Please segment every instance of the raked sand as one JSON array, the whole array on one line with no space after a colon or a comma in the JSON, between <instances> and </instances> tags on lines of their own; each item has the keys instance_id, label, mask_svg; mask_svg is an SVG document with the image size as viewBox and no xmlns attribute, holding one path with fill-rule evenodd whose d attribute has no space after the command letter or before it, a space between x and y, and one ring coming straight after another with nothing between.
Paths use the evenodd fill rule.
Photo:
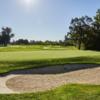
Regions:
<instances>
[{"instance_id":1,"label":"raked sand","mask_svg":"<svg viewBox=\"0 0 100 100\"><path fill-rule=\"evenodd\" d=\"M68 64L66 65L58 65L49 67L39 68L24 70L22 70L10 72L9 73L5 75L1 75L0 78L0 94L9 94L16 93L33 92L45 91L48 90L53 89L59 86L66 84L71 84L75 83L80 84L89 84L100 85L100 65L84 64Z\"/></svg>"}]
</instances>

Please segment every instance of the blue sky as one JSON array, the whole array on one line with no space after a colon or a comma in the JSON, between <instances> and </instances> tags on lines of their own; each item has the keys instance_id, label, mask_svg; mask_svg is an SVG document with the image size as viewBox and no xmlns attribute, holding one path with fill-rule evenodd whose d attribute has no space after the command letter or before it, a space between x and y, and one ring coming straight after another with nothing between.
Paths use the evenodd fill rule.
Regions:
<instances>
[{"instance_id":1,"label":"blue sky","mask_svg":"<svg viewBox=\"0 0 100 100\"><path fill-rule=\"evenodd\" d=\"M29 5L25 3L25 0L1 0L0 3L0 27L5 26L11 27L12 28L14 33L15 33L15 37L14 39L22 38L26 39L27 38L33 40L62 40L64 39L64 35L68 32L68 27L70 22L72 18L76 17L85 16L83 15L93 16L95 15L98 8L100 8L100 1L98 0L33 0L34 3Z\"/></svg>"}]
</instances>

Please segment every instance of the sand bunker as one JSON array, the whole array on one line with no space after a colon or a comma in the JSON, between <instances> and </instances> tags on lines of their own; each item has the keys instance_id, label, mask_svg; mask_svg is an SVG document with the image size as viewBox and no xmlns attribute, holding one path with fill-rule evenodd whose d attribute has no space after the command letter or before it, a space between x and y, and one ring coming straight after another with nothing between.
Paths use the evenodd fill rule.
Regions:
<instances>
[{"instance_id":1,"label":"sand bunker","mask_svg":"<svg viewBox=\"0 0 100 100\"><path fill-rule=\"evenodd\" d=\"M66 84L72 83L91 84L100 85L100 69L99 65L83 64L70 64L66 65L56 66L42 68L26 70L15 71L10 73L7 74L9 75L3 76L1 77L6 80L5 81L3 84L5 84L5 86L3 85L5 88L3 89L10 89L6 91L8 92L3 91L6 93L16 93L31 92L35 92L48 90L53 89L59 86ZM1 89L2 85L1 87L0 85L0 91ZM1 78L0 81L1 83Z\"/></svg>"}]
</instances>

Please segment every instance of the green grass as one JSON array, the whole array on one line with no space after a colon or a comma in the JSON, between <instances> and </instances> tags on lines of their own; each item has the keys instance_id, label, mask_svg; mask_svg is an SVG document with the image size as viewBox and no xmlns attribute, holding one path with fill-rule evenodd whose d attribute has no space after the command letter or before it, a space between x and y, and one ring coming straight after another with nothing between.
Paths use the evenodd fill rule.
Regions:
<instances>
[{"instance_id":1,"label":"green grass","mask_svg":"<svg viewBox=\"0 0 100 100\"><path fill-rule=\"evenodd\" d=\"M25 94L20 94L4 95L0 95L0 100L100 100L100 86L88 85L78 85L72 84L74 85L68 85L62 86L56 89L49 91L37 93Z\"/></svg>"},{"instance_id":2,"label":"green grass","mask_svg":"<svg viewBox=\"0 0 100 100\"><path fill-rule=\"evenodd\" d=\"M52 46L41 46L38 45L34 46L16 46L0 47L0 74L19 69L27 69L31 68L48 66L52 65L56 65L72 63L85 63L96 64L100 64L100 52L92 51L88 51L78 50L74 47L70 47ZM21 94L14 94L8 95L4 94L0 94L0 100L100 100L100 86L92 85L64 85L66 86L62 86L54 90L39 93Z\"/></svg>"},{"instance_id":3,"label":"green grass","mask_svg":"<svg viewBox=\"0 0 100 100\"><path fill-rule=\"evenodd\" d=\"M77 50L78 49L73 46L66 46L68 47L63 46L59 46L45 45L13 45L15 46L10 45L6 47L0 47L0 52L6 52L11 51L9 52L13 51L11 52L16 51L33 51L46 50L71 50L69 49L73 50Z\"/></svg>"},{"instance_id":4,"label":"green grass","mask_svg":"<svg viewBox=\"0 0 100 100\"><path fill-rule=\"evenodd\" d=\"M89 63L100 64L100 52L92 51L84 51L80 50L80 51L78 50L73 47L70 47L66 48L68 47L51 46L46 46L49 47L51 48L47 50L39 49L37 50L33 48L37 47L39 48L40 47L44 48L45 46L21 46L23 47L19 46L20 47L16 46L11 46L9 47L4 48L0 48L0 73L4 73L10 71L20 69L31 68L36 67L40 67L54 65L59 64L76 63ZM69 50L72 48L74 50ZM34 49L32 51L32 49L29 48L32 48ZM55 47L57 49L54 49ZM15 48L17 47L18 49ZM22 48L24 47L24 49ZM53 49L51 49L52 47Z\"/></svg>"},{"instance_id":5,"label":"green grass","mask_svg":"<svg viewBox=\"0 0 100 100\"><path fill-rule=\"evenodd\" d=\"M98 56L99 57L100 56L100 52L86 51L72 50L44 50L46 51L42 50L38 50L40 51L26 51L28 52L24 51L22 51L16 52L18 51L13 52L15 51L11 52L0 52L0 61L27 61L38 60L55 59L66 58L81 57L93 57Z\"/></svg>"}]
</instances>

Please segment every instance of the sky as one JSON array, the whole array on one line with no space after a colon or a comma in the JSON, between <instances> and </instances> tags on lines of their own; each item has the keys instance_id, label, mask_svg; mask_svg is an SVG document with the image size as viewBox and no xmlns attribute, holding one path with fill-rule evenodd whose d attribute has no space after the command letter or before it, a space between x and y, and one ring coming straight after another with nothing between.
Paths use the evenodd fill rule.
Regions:
<instances>
[{"instance_id":1,"label":"sky","mask_svg":"<svg viewBox=\"0 0 100 100\"><path fill-rule=\"evenodd\" d=\"M68 27L69 27L71 19L75 17L80 17L86 15L90 16L91 17L96 15L96 11L100 8L100 0L0 0L0 28L5 27L7 26L12 28L12 30L15 35L16 36L12 39L18 39L20 38L32 40L64 40L64 38L65 34L69 31Z\"/></svg>"}]
</instances>

